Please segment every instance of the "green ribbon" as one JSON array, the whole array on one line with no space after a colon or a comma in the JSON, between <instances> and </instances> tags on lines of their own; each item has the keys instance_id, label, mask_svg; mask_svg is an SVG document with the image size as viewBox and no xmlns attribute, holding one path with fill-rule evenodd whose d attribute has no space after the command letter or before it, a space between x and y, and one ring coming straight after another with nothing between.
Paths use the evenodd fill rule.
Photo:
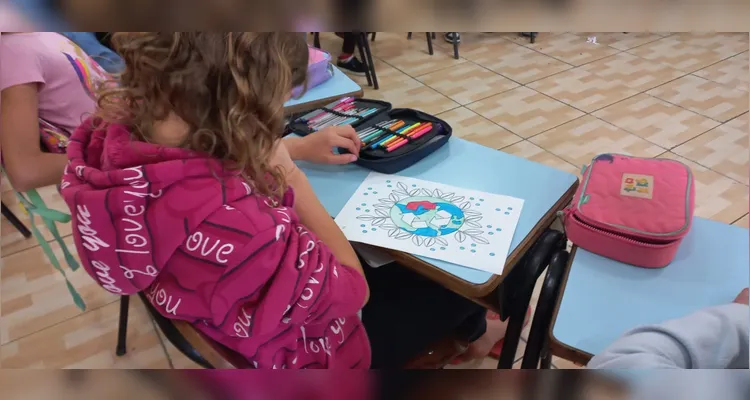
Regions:
<instances>
[{"instance_id":1,"label":"green ribbon","mask_svg":"<svg viewBox=\"0 0 750 400\"><path fill-rule=\"evenodd\" d=\"M86 307L82 298L75 288L74 288L49 244L36 226L35 219L35 215L40 217L43 222L61 248L65 259L69 267L73 272L77 271L80 265L68 248L62 238L56 226L56 222L67 223L71 221L71 216L62 212L48 208L36 190L30 190L24 193L15 192L18 199L29 215L30 219L30 228L45 254L55 269L63 275L69 292L78 308L85 312Z\"/></svg>"}]
</instances>

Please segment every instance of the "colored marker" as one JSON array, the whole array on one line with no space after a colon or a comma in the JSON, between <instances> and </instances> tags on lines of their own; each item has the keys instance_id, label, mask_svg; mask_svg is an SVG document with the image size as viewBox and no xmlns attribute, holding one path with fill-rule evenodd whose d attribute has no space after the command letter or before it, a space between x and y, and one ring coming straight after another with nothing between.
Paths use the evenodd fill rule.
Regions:
<instances>
[{"instance_id":1,"label":"colored marker","mask_svg":"<svg viewBox=\"0 0 750 400\"><path fill-rule=\"evenodd\" d=\"M417 132L415 132L411 137L410 135L410 139L414 140L422 136L433 129L432 128L431 126L429 127L425 127ZM395 144L394 144L386 149L386 152L391 152L399 148L407 143L409 143L409 141L404 139L404 140Z\"/></svg>"},{"instance_id":2,"label":"colored marker","mask_svg":"<svg viewBox=\"0 0 750 400\"><path fill-rule=\"evenodd\" d=\"M378 130L374 133L362 140L368 145L374 142L393 135L390 131ZM385 128L391 131L402 128L405 123L404 121L400 121L396 123Z\"/></svg>"},{"instance_id":3,"label":"colored marker","mask_svg":"<svg viewBox=\"0 0 750 400\"><path fill-rule=\"evenodd\" d=\"M357 131L358 136L360 136L360 138L364 137L374 132L379 131L378 127L385 127L389 125L395 124L398 120L393 120L381 122L375 125L360 131Z\"/></svg>"},{"instance_id":4,"label":"colored marker","mask_svg":"<svg viewBox=\"0 0 750 400\"><path fill-rule=\"evenodd\" d=\"M401 136L396 135L392 135L378 142L372 146L373 149L377 147L382 147L384 143L389 143L395 140ZM411 125L405 128L398 130L397 133L404 135L423 124L422 122L418 122Z\"/></svg>"},{"instance_id":5,"label":"colored marker","mask_svg":"<svg viewBox=\"0 0 750 400\"><path fill-rule=\"evenodd\" d=\"M422 131L424 129L432 129L432 123L424 123L424 124L418 127L418 128L411 131L406 135L404 136L410 137L410 138L417 133ZM386 148L394 145L403 141L409 141L405 138L401 137L396 140L393 140L389 142L385 143L381 146Z\"/></svg>"},{"instance_id":6,"label":"colored marker","mask_svg":"<svg viewBox=\"0 0 750 400\"><path fill-rule=\"evenodd\" d=\"M385 131L380 128L389 129L395 129L403 125L403 121L396 120L392 120L384 123L378 124L365 130L360 136L363 139L370 139L373 135L380 134Z\"/></svg>"}]
</instances>

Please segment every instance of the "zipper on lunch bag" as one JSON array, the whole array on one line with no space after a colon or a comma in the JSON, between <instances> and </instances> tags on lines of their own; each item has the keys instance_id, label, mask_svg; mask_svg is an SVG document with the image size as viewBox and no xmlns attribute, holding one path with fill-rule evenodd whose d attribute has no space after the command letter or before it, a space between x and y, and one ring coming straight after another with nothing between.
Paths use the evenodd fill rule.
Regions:
<instances>
[{"instance_id":1,"label":"zipper on lunch bag","mask_svg":"<svg viewBox=\"0 0 750 400\"><path fill-rule=\"evenodd\" d=\"M647 241L641 238L635 238L622 234L613 232L592 225L588 223L572 213L570 213L565 217L574 219L574 222L586 229L591 230L603 235L623 241L643 246L652 247L658 247L667 245L674 242L672 241L666 241L652 240L650 239Z\"/></svg>"}]
</instances>

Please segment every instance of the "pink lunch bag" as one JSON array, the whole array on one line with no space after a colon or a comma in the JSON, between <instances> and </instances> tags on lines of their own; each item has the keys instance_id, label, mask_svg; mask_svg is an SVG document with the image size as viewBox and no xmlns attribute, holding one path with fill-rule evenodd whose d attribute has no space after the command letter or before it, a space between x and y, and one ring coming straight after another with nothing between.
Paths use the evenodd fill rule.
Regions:
<instances>
[{"instance_id":1,"label":"pink lunch bag","mask_svg":"<svg viewBox=\"0 0 750 400\"><path fill-rule=\"evenodd\" d=\"M575 245L594 253L625 263L641 267L658 268L667 266L673 259L681 241L690 229L694 210L694 178L689 167L677 161L669 159L648 159L615 154L601 154L593 159L590 165L585 168L581 182L571 204L564 212L565 229L568 237Z\"/></svg>"},{"instance_id":2,"label":"pink lunch bag","mask_svg":"<svg viewBox=\"0 0 750 400\"><path fill-rule=\"evenodd\" d=\"M313 47L309 47L309 54L308 69L306 87L308 90L321 84L327 81L333 77L333 68L331 62L331 58L330 54L322 50ZM292 95L295 99L300 96L305 88L302 86L293 88Z\"/></svg>"}]
</instances>

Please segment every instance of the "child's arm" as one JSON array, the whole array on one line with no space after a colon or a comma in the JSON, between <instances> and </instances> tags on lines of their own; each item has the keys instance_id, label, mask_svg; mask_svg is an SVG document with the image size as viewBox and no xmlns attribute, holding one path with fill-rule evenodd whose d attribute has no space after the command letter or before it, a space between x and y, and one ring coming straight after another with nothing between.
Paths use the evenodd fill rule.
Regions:
<instances>
[{"instance_id":1,"label":"child's arm","mask_svg":"<svg viewBox=\"0 0 750 400\"><path fill-rule=\"evenodd\" d=\"M22 192L32 189L60 183L67 159L66 154L53 154L43 152L40 147L40 139L38 115L38 84L36 82L16 85L6 88L0 92L0 145L3 150L3 160L6 172L11 183L15 190Z\"/></svg>"},{"instance_id":2,"label":"child's arm","mask_svg":"<svg viewBox=\"0 0 750 400\"><path fill-rule=\"evenodd\" d=\"M750 310L746 304L733 303L701 310L685 317L665 322L661 324L641 327L627 333L591 360L587 367L595 369L648 369L661 368L684 369L721 369L748 368L748 326L750 318Z\"/></svg>"},{"instance_id":3,"label":"child's arm","mask_svg":"<svg viewBox=\"0 0 750 400\"><path fill-rule=\"evenodd\" d=\"M288 184L294 189L295 197L295 210L302 224L315 234L322 242L326 244L338 261L354 269L364 277L364 273L358 258L351 245L341 230L319 201L305 175L292 161L282 141L278 148L273 163L280 165L284 168ZM368 288L365 303L369 298L369 288Z\"/></svg>"}]
</instances>

